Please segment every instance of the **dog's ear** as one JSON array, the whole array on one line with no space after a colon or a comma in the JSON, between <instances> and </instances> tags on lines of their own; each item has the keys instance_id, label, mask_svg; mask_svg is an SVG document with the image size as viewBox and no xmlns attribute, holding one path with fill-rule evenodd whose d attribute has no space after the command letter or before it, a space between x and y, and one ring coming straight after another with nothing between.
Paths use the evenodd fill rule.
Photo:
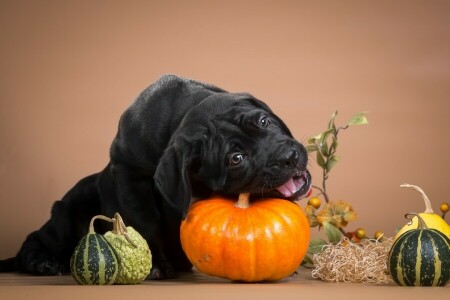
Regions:
<instances>
[{"instance_id":1,"label":"dog's ear","mask_svg":"<svg viewBox=\"0 0 450 300\"><path fill-rule=\"evenodd\" d=\"M195 176L195 178L203 183L213 191L217 191L221 189L225 183L227 174L226 169L222 164L226 150L226 142L221 136L213 135L214 136L190 137L175 138L175 142L171 142L161 158L156 170L154 178L156 187L164 198L171 206L179 211L184 219L191 203L192 195L191 181L190 176Z\"/></svg>"},{"instance_id":2,"label":"dog's ear","mask_svg":"<svg viewBox=\"0 0 450 300\"><path fill-rule=\"evenodd\" d=\"M191 202L192 194L191 184L189 176L189 167L192 161L193 157L192 149L189 147L184 147L175 142L166 149L158 164L154 177L156 187L167 202L174 208L179 211L184 219Z\"/></svg>"},{"instance_id":3,"label":"dog's ear","mask_svg":"<svg viewBox=\"0 0 450 300\"><path fill-rule=\"evenodd\" d=\"M201 151L200 155L201 163L196 175L200 178L202 182L206 183L213 191L217 191L221 190L225 183L227 178L227 171L223 163L225 158L225 154L227 150L227 144L222 136L216 134L204 139L202 142Z\"/></svg>"}]
</instances>

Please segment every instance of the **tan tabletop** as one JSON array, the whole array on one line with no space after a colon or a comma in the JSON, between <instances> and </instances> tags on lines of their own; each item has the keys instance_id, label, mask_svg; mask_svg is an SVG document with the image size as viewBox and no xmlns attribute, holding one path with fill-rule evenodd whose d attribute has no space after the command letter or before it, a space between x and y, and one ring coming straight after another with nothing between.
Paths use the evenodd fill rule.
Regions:
<instances>
[{"instance_id":1,"label":"tan tabletop","mask_svg":"<svg viewBox=\"0 0 450 300\"><path fill-rule=\"evenodd\" d=\"M70 275L46 277L40 277L11 273L0 274L0 300L15 299L57 299L61 300L74 299L121 299L125 300L146 299L209 299L218 300L225 299L229 300L234 299L256 300L265 299L279 300L302 299L316 300L321 299L380 299L384 300L395 299L447 299L450 294L450 285L443 287L400 287L394 284L329 283L313 279L310 274L310 270L299 268L299 274L275 283L257 283L249 284L232 282L228 280L207 276L195 271L181 276L177 279L160 281L146 281L139 285L115 286L83 286L77 285Z\"/></svg>"}]
</instances>

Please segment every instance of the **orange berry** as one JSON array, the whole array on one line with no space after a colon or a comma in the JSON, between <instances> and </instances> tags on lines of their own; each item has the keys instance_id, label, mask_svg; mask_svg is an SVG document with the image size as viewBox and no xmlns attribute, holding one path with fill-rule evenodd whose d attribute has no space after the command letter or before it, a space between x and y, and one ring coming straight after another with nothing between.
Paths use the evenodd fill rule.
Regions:
<instances>
[{"instance_id":1,"label":"orange berry","mask_svg":"<svg viewBox=\"0 0 450 300\"><path fill-rule=\"evenodd\" d=\"M313 197L308 200L308 205L309 205L315 208L316 209L318 209L321 205L321 199L317 197Z\"/></svg>"},{"instance_id":2,"label":"orange berry","mask_svg":"<svg viewBox=\"0 0 450 300\"><path fill-rule=\"evenodd\" d=\"M366 232L365 229L361 228L358 228L355 232L354 234L356 235L354 236L361 240L362 238L363 240L366 236Z\"/></svg>"},{"instance_id":3,"label":"orange berry","mask_svg":"<svg viewBox=\"0 0 450 300\"><path fill-rule=\"evenodd\" d=\"M382 231L376 231L374 234L374 238L377 240L382 238L384 234Z\"/></svg>"}]
</instances>

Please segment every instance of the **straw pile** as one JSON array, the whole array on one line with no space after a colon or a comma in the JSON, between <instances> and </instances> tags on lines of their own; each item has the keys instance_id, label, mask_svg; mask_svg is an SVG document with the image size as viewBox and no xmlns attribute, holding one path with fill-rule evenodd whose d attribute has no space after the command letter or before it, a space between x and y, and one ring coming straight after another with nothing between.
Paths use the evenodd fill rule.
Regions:
<instances>
[{"instance_id":1,"label":"straw pile","mask_svg":"<svg viewBox=\"0 0 450 300\"><path fill-rule=\"evenodd\" d=\"M335 245L331 244L324 246L323 251L313 256L314 268L312 271L312 277L318 279L330 282L344 282L367 283L389 283L393 282L388 272L387 265L388 255L393 242L393 238L378 240L371 240L365 239L359 243L350 242L346 237L342 241Z\"/></svg>"}]
</instances>

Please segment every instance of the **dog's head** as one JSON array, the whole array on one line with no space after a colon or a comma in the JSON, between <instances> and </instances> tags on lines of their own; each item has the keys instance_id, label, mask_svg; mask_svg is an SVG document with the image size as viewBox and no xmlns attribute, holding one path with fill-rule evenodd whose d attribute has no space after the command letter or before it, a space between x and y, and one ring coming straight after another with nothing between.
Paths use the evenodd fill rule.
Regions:
<instances>
[{"instance_id":1,"label":"dog's head","mask_svg":"<svg viewBox=\"0 0 450 300\"><path fill-rule=\"evenodd\" d=\"M238 94L220 93L207 98L188 112L172 138L158 166L155 176L156 183L161 193L170 204L181 211L184 218L190 204L192 196L192 186L201 185L214 192L233 195L246 192L259 197L275 197L295 200L305 196L310 189L311 179L307 167L307 153L304 147L294 139L290 131L281 119L274 114L265 103L247 94Z\"/></svg>"}]
</instances>

